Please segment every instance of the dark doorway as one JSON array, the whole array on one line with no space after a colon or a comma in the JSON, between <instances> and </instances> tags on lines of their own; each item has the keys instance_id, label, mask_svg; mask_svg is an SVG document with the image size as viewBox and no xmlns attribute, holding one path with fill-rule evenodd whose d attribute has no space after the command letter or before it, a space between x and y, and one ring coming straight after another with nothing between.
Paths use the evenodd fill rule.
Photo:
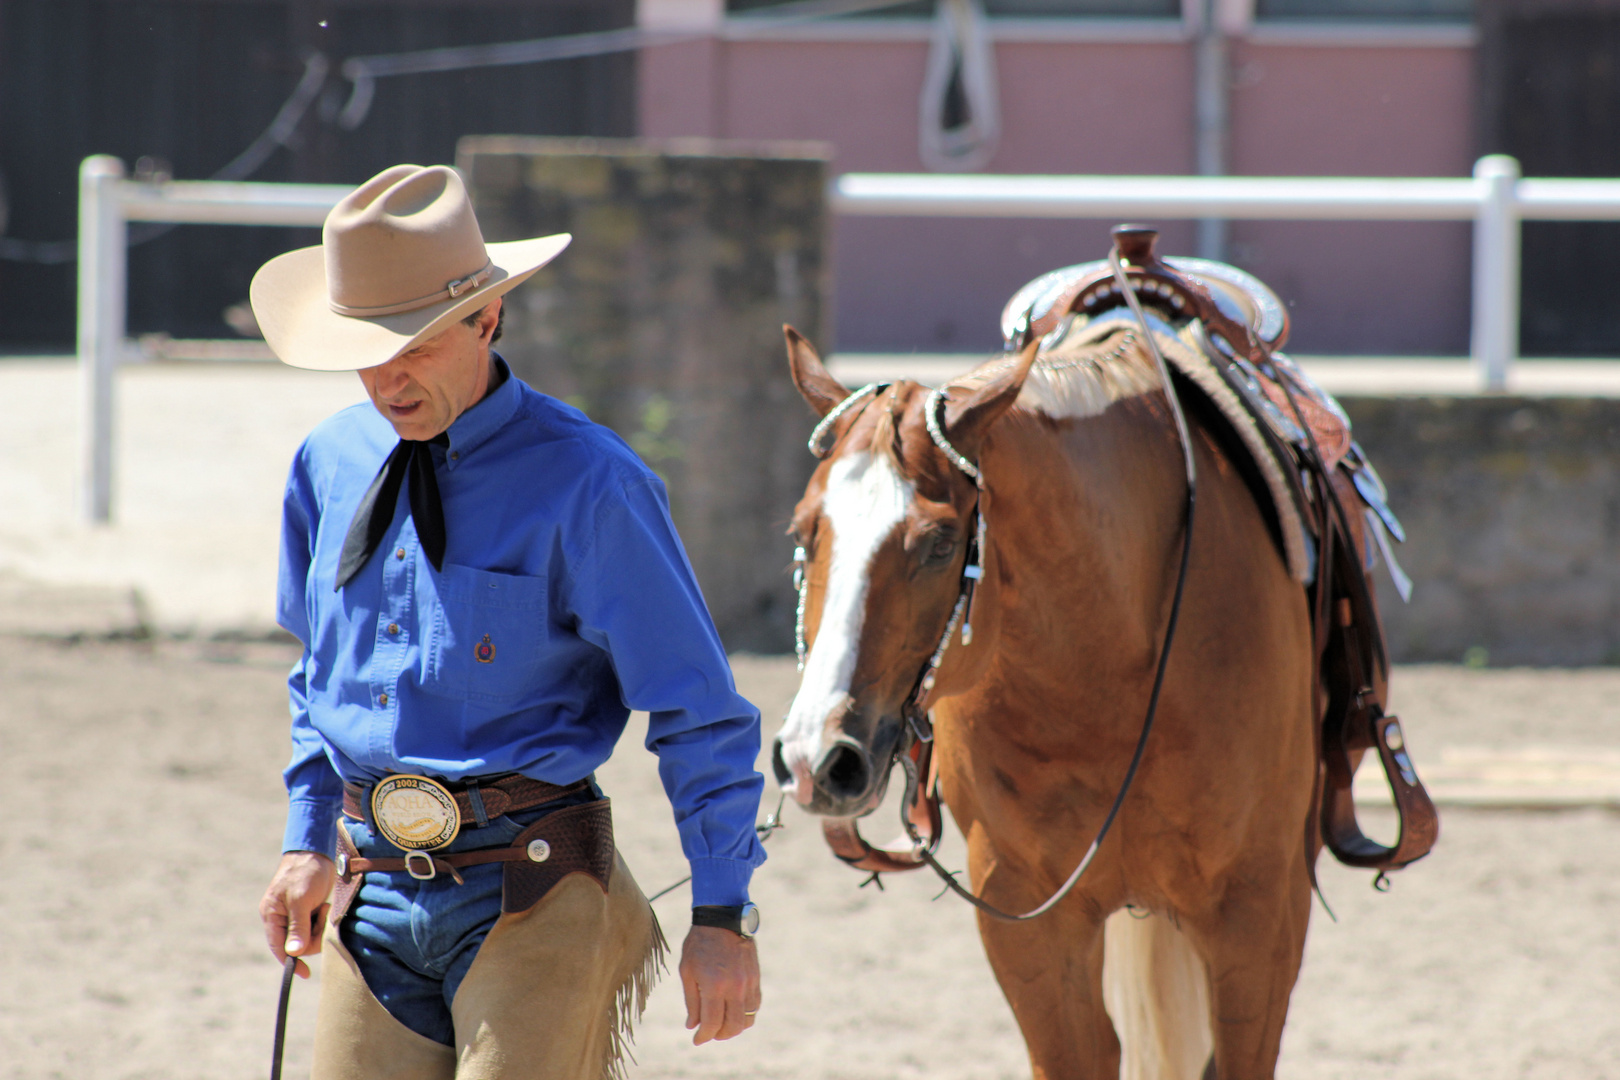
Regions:
<instances>
[{"instance_id":1,"label":"dark doorway","mask_svg":"<svg viewBox=\"0 0 1620 1080\"><path fill-rule=\"evenodd\" d=\"M210 177L267 128L305 71L305 57L317 50L331 61L326 83L288 148L278 149L250 179L355 184L392 163L453 163L457 138L467 134L629 135L635 133L633 54L379 79L371 109L356 130L343 130L335 120L351 89L337 69L346 57L535 38L633 25L635 0L0 0L0 179L9 208L0 257L0 343L63 347L73 342L76 268L52 242L76 237L78 165L87 154L110 153L186 180ZM132 246L129 267L130 332L164 331L178 337L230 337L222 312L246 297L250 276L265 259L294 245L319 242L313 230L186 226Z\"/></svg>"},{"instance_id":2,"label":"dark doorway","mask_svg":"<svg viewBox=\"0 0 1620 1080\"><path fill-rule=\"evenodd\" d=\"M1488 151L1509 153L1519 159L1526 177L1620 177L1620 6L1604 0L1493 0L1481 7L1485 142ZM1526 222L1523 227L1523 264L1521 352L1538 356L1620 356L1620 307L1613 302L1614 283L1620 280L1620 223Z\"/></svg>"}]
</instances>

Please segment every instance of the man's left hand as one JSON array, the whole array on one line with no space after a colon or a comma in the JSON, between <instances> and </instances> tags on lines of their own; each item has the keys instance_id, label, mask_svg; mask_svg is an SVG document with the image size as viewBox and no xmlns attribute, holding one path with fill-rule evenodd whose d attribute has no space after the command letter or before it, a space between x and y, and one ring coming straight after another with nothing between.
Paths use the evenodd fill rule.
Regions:
<instances>
[{"instance_id":1,"label":"man's left hand","mask_svg":"<svg viewBox=\"0 0 1620 1080\"><path fill-rule=\"evenodd\" d=\"M752 1026L761 1002L759 967L755 942L727 929L708 926L693 926L684 941L679 969L688 1013L686 1024L688 1030L696 1029L693 1042L699 1045L712 1039L728 1040Z\"/></svg>"}]
</instances>

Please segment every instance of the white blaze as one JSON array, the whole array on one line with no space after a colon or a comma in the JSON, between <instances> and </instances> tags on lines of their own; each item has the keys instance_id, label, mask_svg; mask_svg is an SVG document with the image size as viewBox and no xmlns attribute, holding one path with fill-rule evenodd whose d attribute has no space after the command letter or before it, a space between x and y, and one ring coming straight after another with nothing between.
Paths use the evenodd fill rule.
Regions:
<instances>
[{"instance_id":1,"label":"white blaze","mask_svg":"<svg viewBox=\"0 0 1620 1080\"><path fill-rule=\"evenodd\" d=\"M809 802L808 777L822 750L825 719L848 698L862 631L871 567L875 553L903 520L913 496L913 486L902 479L887 456L860 451L834 461L822 501L822 512L833 529L833 550L817 634L808 656L801 684L780 733L783 760L794 775L794 793L799 802Z\"/></svg>"}]
</instances>

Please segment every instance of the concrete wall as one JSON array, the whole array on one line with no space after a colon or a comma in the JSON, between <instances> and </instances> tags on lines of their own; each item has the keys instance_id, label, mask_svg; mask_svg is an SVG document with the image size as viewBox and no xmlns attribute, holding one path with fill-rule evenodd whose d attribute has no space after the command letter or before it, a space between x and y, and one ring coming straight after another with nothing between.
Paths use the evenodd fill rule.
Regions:
<instances>
[{"instance_id":1,"label":"concrete wall","mask_svg":"<svg viewBox=\"0 0 1620 1080\"><path fill-rule=\"evenodd\" d=\"M513 295L501 350L522 378L617 430L668 483L674 516L717 625L730 649L782 652L792 649L791 543L782 534L814 463L805 448L812 418L787 376L781 325L789 321L818 341L824 339L826 165L815 146L655 145L619 141L480 137L463 140L457 162L467 176L486 239L496 241L569 230L576 237L570 249Z\"/></svg>"},{"instance_id":2,"label":"concrete wall","mask_svg":"<svg viewBox=\"0 0 1620 1080\"><path fill-rule=\"evenodd\" d=\"M1410 537L1396 552L1416 585L1411 605L1403 605L1385 580L1380 583L1381 608L1397 661L1459 661L1470 648L1483 648L1491 664L1620 664L1620 399L1491 397L1439 398L1343 398L1360 440L1389 486L1392 504Z\"/></svg>"},{"instance_id":3,"label":"concrete wall","mask_svg":"<svg viewBox=\"0 0 1620 1080\"><path fill-rule=\"evenodd\" d=\"M1472 48L1465 28L1438 34L1255 33L1234 42L1230 171L1253 175L1467 175L1473 163ZM774 39L709 40L648 50L639 58L639 128L645 136L816 139L833 145L833 171L918 171L918 105L928 47L926 24L783 31ZM1073 32L1002 33L995 48L1004 131L990 173L1186 174L1193 171L1193 55L1180 23L1152 23L1102 39L1076 19ZM994 347L998 308L1026 279L1105 250L1108 222L990 221L861 218L834 223L835 346L852 351L970 351ZM1459 224L1237 223L1232 229L1231 259L1272 283L1292 306L1298 352L1460 354L1467 350L1469 233ZM1164 222L1162 251L1191 253L1191 224Z\"/></svg>"}]
</instances>

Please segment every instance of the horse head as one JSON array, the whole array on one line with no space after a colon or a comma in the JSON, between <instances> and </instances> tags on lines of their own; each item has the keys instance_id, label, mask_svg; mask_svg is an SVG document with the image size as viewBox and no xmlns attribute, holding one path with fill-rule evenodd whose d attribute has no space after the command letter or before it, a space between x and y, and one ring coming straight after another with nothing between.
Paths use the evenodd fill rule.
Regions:
<instances>
[{"instance_id":1,"label":"horse head","mask_svg":"<svg viewBox=\"0 0 1620 1080\"><path fill-rule=\"evenodd\" d=\"M931 436L924 413L932 392L909 381L865 390L857 400L827 370L808 341L785 327L791 375L801 395L824 420L844 405L822 437L830 446L795 510L792 529L802 556L801 621L805 652L802 682L773 747L773 770L784 791L813 813L852 818L875 809L884 794L895 753L904 739L904 709L945 631L958 597L980 489ZM936 418L945 441L970 462L978 460L991 428L1016 400L1035 354L1033 346L996 376L972 388L950 390Z\"/></svg>"}]
</instances>

